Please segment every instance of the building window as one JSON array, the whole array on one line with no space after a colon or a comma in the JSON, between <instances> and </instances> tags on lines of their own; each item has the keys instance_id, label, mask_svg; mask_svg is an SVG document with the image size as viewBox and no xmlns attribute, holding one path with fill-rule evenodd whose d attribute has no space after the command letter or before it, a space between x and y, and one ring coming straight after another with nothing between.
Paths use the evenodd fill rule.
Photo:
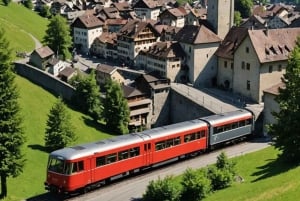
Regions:
<instances>
[{"instance_id":1,"label":"building window","mask_svg":"<svg viewBox=\"0 0 300 201\"><path fill-rule=\"evenodd\" d=\"M241 68L244 69L245 69L245 62L243 61L242 60L242 64Z\"/></svg>"},{"instance_id":2,"label":"building window","mask_svg":"<svg viewBox=\"0 0 300 201\"><path fill-rule=\"evenodd\" d=\"M224 67L227 68L227 61L224 61Z\"/></svg>"},{"instance_id":3,"label":"building window","mask_svg":"<svg viewBox=\"0 0 300 201\"><path fill-rule=\"evenodd\" d=\"M249 53L249 47L246 47L246 53Z\"/></svg>"},{"instance_id":4,"label":"building window","mask_svg":"<svg viewBox=\"0 0 300 201\"><path fill-rule=\"evenodd\" d=\"M246 65L246 69L249 70L250 70L250 63L247 63Z\"/></svg>"},{"instance_id":5,"label":"building window","mask_svg":"<svg viewBox=\"0 0 300 201\"><path fill-rule=\"evenodd\" d=\"M269 67L269 73L272 73L273 69L273 66L271 64Z\"/></svg>"},{"instance_id":6,"label":"building window","mask_svg":"<svg viewBox=\"0 0 300 201\"><path fill-rule=\"evenodd\" d=\"M231 69L233 69L233 65L234 65L232 61L231 63Z\"/></svg>"},{"instance_id":7,"label":"building window","mask_svg":"<svg viewBox=\"0 0 300 201\"><path fill-rule=\"evenodd\" d=\"M278 71L280 71L281 73L282 69L282 65L280 63L278 66Z\"/></svg>"},{"instance_id":8,"label":"building window","mask_svg":"<svg viewBox=\"0 0 300 201\"><path fill-rule=\"evenodd\" d=\"M247 90L250 90L250 82L251 81L247 80Z\"/></svg>"}]
</instances>

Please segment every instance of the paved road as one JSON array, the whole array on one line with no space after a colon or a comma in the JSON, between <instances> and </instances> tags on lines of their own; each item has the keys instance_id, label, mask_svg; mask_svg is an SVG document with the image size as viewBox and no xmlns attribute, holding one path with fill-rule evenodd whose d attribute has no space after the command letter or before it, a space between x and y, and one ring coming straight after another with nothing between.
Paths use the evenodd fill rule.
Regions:
<instances>
[{"instance_id":1,"label":"paved road","mask_svg":"<svg viewBox=\"0 0 300 201\"><path fill-rule=\"evenodd\" d=\"M139 201L145 191L146 187L151 180L155 180L160 177L161 179L167 175L178 175L183 173L188 167L193 168L205 167L210 164L215 163L217 157L222 150L218 150L192 159L183 161L169 165L165 167L154 170L149 173L137 176L132 177L109 185L84 195L78 196L67 200L72 201L97 201L101 200L104 201ZM241 156L241 155L259 150L267 147L269 144L268 142L258 141L253 142L246 142L223 149L229 158L230 157Z\"/></svg>"}]
</instances>

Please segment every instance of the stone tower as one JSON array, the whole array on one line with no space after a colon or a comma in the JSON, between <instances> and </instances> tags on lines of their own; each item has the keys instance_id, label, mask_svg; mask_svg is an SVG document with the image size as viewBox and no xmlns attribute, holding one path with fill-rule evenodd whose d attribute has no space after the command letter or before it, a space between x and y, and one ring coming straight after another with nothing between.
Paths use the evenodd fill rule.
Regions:
<instances>
[{"instance_id":1,"label":"stone tower","mask_svg":"<svg viewBox=\"0 0 300 201\"><path fill-rule=\"evenodd\" d=\"M208 3L207 7L207 20L213 27L214 31L220 38L224 39L224 38L230 29L233 25L234 15L234 0L210 0L206 2Z\"/></svg>"}]
</instances>

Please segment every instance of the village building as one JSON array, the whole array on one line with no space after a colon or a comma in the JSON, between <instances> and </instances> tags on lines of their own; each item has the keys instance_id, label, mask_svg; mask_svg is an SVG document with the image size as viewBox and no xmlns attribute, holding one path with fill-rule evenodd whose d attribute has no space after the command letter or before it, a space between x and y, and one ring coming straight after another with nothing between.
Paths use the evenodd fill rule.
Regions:
<instances>
[{"instance_id":1,"label":"village building","mask_svg":"<svg viewBox=\"0 0 300 201\"><path fill-rule=\"evenodd\" d=\"M29 63L38 68L42 70L45 70L49 60L50 59L54 56L54 52L47 46L43 46L43 47L35 49L30 55Z\"/></svg>"}]
</instances>

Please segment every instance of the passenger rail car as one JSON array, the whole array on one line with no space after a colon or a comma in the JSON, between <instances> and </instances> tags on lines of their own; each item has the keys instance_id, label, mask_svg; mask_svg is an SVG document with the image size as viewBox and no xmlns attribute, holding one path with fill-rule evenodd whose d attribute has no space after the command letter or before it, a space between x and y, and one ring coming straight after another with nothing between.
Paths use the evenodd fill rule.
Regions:
<instances>
[{"instance_id":1,"label":"passenger rail car","mask_svg":"<svg viewBox=\"0 0 300 201\"><path fill-rule=\"evenodd\" d=\"M45 188L52 192L71 192L82 189L86 191L91 187L96 186L119 174L130 173L137 169L150 167L154 164L185 155L208 150L210 146L230 140L239 137L251 134L254 127L253 114L245 109L232 112L224 113L220 115L214 115L207 117L183 122L139 132L91 143L60 149L50 153L47 168L47 177L45 183Z\"/></svg>"}]
</instances>

